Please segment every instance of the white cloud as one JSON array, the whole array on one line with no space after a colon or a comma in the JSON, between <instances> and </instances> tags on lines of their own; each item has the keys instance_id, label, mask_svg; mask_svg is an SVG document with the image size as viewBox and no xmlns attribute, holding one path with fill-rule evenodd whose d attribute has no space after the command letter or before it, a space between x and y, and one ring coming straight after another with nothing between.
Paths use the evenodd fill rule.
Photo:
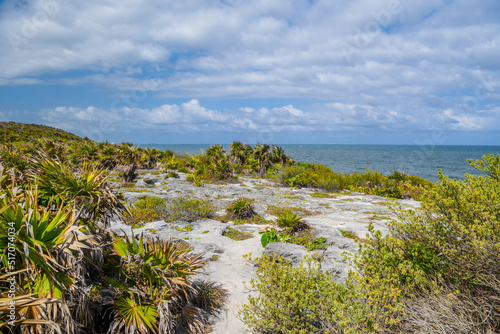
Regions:
<instances>
[{"instance_id":1,"label":"white cloud","mask_svg":"<svg viewBox=\"0 0 500 334\"><path fill-rule=\"evenodd\" d=\"M202 106L198 100L194 99L180 104L166 104L150 109L133 108L125 107L113 110L106 110L93 107L82 108L72 107L60 107L41 111L40 115L45 123L97 139L113 132L126 132L156 130L163 130L169 132L215 132L219 131L244 132L274 132L293 131L297 132L312 131L318 132L327 131L364 131L368 129L375 129L412 131L417 128L474 131L495 129L500 123L500 107L489 105L483 109L465 114L455 109L440 110L436 108L414 113L402 113L395 110L372 106L338 103L322 103L310 105L304 110L289 105L281 107L256 109L249 107L241 107L235 110L214 110Z\"/></svg>"},{"instance_id":2,"label":"white cloud","mask_svg":"<svg viewBox=\"0 0 500 334\"><path fill-rule=\"evenodd\" d=\"M88 85L110 90L112 96L143 94L149 99L185 98L188 102L180 104L164 104L152 109L140 109L138 103L114 109L78 110L61 109L56 113L72 119L103 115L112 122L127 120L143 127L182 124L181 129L253 129L263 125L283 129L297 129L371 127L399 129L411 126L421 129L449 128L475 130L490 129L499 119L498 113L487 112L487 117L463 108L464 95L477 100L473 110L483 110L483 105L498 104L500 85L500 22L498 18L500 3L495 0L486 0L479 3L463 0L448 1L370 0L311 1L303 0L250 1L232 0L155 2L122 0L71 2L60 0L28 1L19 8L12 0L2 3L0 10L0 34L6 37L0 41L0 85L54 84L79 86ZM229 99L297 98L310 102L308 108L297 109L285 102L280 108L261 108L237 107L222 111L206 109L194 98ZM489 78L487 96L476 97L475 90L484 85L483 78ZM154 69L152 74L144 69L147 62Z\"/></svg>"}]
</instances>

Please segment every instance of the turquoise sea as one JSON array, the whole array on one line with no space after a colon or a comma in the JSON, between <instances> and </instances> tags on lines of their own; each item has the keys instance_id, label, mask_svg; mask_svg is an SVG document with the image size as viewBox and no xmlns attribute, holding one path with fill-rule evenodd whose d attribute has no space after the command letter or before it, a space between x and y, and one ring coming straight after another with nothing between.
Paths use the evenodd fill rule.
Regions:
<instances>
[{"instance_id":1,"label":"turquoise sea","mask_svg":"<svg viewBox=\"0 0 500 334\"><path fill-rule=\"evenodd\" d=\"M419 176L432 181L436 181L439 169L452 178L463 179L465 173L472 174L481 174L468 164L467 159L479 159L486 154L500 154L500 146L454 146L424 145L420 146L412 145L279 145L284 149L286 154L297 161L312 162L325 165L338 172L346 172L363 171L367 168L389 174L392 170L396 170ZM139 147L155 147L162 150L168 149L178 153L198 154L207 149L211 145L180 145L146 144ZM229 145L224 145L227 150Z\"/></svg>"}]
</instances>

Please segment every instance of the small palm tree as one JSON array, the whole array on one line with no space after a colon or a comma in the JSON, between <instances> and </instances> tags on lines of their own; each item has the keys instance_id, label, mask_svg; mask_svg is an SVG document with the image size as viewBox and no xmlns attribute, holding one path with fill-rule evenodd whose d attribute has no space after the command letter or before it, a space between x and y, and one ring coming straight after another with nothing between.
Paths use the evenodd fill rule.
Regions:
<instances>
[{"instance_id":1,"label":"small palm tree","mask_svg":"<svg viewBox=\"0 0 500 334\"><path fill-rule=\"evenodd\" d=\"M270 157L270 151L269 153L270 146L266 144L263 145L259 143L255 147L254 151L254 155L257 160L259 163L259 175L263 177L266 173L268 165L269 167Z\"/></svg>"},{"instance_id":2,"label":"small palm tree","mask_svg":"<svg viewBox=\"0 0 500 334\"><path fill-rule=\"evenodd\" d=\"M39 152L36 156L31 159L30 173L32 181L38 184L38 189L40 196L41 204L46 206L55 205L67 205L71 203L74 207L78 209L79 214L78 219L82 220L92 232L98 232L98 227L95 222L100 222L103 227L107 226L113 215L120 215L128 210L108 186L106 182L109 175L105 169L100 169L94 164L86 164L78 175L74 174L64 163L47 157L43 152Z\"/></svg>"},{"instance_id":3,"label":"small palm tree","mask_svg":"<svg viewBox=\"0 0 500 334\"><path fill-rule=\"evenodd\" d=\"M158 149L154 148L144 148L142 151L142 157L144 158L146 165L146 167L150 169L154 167L155 166L157 161L160 157L160 153L161 153Z\"/></svg>"}]
</instances>

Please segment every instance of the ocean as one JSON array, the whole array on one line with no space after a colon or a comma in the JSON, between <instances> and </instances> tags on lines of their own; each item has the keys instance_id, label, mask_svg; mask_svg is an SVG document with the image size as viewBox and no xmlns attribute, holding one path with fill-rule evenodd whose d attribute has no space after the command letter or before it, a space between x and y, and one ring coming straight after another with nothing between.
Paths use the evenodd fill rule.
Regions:
<instances>
[{"instance_id":1,"label":"ocean","mask_svg":"<svg viewBox=\"0 0 500 334\"><path fill-rule=\"evenodd\" d=\"M296 161L311 162L328 166L337 172L344 172L351 173L357 171L363 171L367 169L376 170L388 175L393 170L413 174L434 182L438 177L438 170L441 169L444 174L457 179L463 179L465 173L483 175L468 164L467 159L478 159L487 154L500 154L500 146L472 146L408 145L279 145L284 149L285 153ZM197 154L207 149L211 145L183 145L143 144L139 147L155 147L162 150L171 150L178 153ZM230 145L224 145L227 151Z\"/></svg>"}]
</instances>

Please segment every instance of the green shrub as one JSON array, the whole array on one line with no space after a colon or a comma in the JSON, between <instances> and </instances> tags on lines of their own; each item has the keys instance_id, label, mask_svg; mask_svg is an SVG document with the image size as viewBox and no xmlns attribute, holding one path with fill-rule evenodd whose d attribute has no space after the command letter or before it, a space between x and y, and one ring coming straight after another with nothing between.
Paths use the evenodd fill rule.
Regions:
<instances>
[{"instance_id":1,"label":"green shrub","mask_svg":"<svg viewBox=\"0 0 500 334\"><path fill-rule=\"evenodd\" d=\"M231 203L226 209L227 218L230 219L247 220L251 218L256 214L253 207L252 202L255 200L247 198L241 197Z\"/></svg>"},{"instance_id":2,"label":"green shrub","mask_svg":"<svg viewBox=\"0 0 500 334\"><path fill-rule=\"evenodd\" d=\"M303 262L296 268L291 266L281 258L272 258L265 256L257 261L257 279L249 282L251 289L255 289L260 295L248 297L248 304L243 305L240 313L243 320L254 333L281 333L285 334L308 333L367 333L365 323L367 317L361 303L357 300L359 289L350 283L345 286L333 282L330 274L319 271L318 264L309 259Z\"/></svg>"},{"instance_id":3,"label":"green shrub","mask_svg":"<svg viewBox=\"0 0 500 334\"><path fill-rule=\"evenodd\" d=\"M398 310L397 325L402 332L429 332L433 327L436 319L440 319L440 328L448 328L450 332L485 332L500 325L500 319L496 318L490 313L483 313L484 308L500 312L500 306L493 303L491 297L500 298L500 227L498 223L500 216L500 182L489 176L483 177L467 175L464 181L453 180L439 173L439 182L434 186L423 190L421 208L414 210L395 210L400 221L390 223L389 235L383 238L379 232L375 233L370 245L363 245L360 254L356 260L356 264L363 276L367 291L373 294L383 288L387 291L395 291L387 300L387 304L404 305L405 310ZM484 162L493 157L488 156L471 164L481 170L488 168ZM491 171L495 174L500 168L492 167ZM456 304L445 302L450 298L454 299ZM404 314L412 314L408 319ZM462 310L469 310L463 315ZM427 300L428 305L421 304ZM451 297L445 297L451 293Z\"/></svg>"},{"instance_id":4,"label":"green shrub","mask_svg":"<svg viewBox=\"0 0 500 334\"><path fill-rule=\"evenodd\" d=\"M168 221L193 221L204 218L211 218L215 215L216 207L210 199L198 199L181 196L171 200L168 205L166 214Z\"/></svg>"},{"instance_id":5,"label":"green shrub","mask_svg":"<svg viewBox=\"0 0 500 334\"><path fill-rule=\"evenodd\" d=\"M139 223L145 223L154 221L162 219L164 217L166 208L166 200L162 198L143 195L145 196L140 196L136 202L135 201L130 209L131 215L125 214L124 218L127 223L131 225L135 225Z\"/></svg>"},{"instance_id":6,"label":"green shrub","mask_svg":"<svg viewBox=\"0 0 500 334\"><path fill-rule=\"evenodd\" d=\"M277 332L282 333L372 333L376 332L413 333L425 333L437 331L444 333L494 333L500 326L500 305L496 302L500 297L500 186L500 155L483 157L481 161L471 162L474 167L487 173L486 177L468 176L462 181L452 180L440 173L437 185L423 188L421 208L414 210L395 209L399 220L389 223L389 232L385 237L370 224L369 229L371 236L366 244L359 243L360 252L351 258L355 270L351 272L344 288L331 282L329 277L321 276L317 270L302 267L294 268L273 259L264 259L259 263L257 280L250 283L261 295L249 298L249 304L243 307L243 319L255 333ZM406 175L393 173L390 182L400 183ZM323 284L330 284L327 289L322 289ZM332 299L328 292L337 293Z\"/></svg>"},{"instance_id":7,"label":"green shrub","mask_svg":"<svg viewBox=\"0 0 500 334\"><path fill-rule=\"evenodd\" d=\"M285 228L290 233L302 230L307 229L309 228L307 224L295 213L291 211L286 211L283 213L276 219L278 226Z\"/></svg>"}]
</instances>

